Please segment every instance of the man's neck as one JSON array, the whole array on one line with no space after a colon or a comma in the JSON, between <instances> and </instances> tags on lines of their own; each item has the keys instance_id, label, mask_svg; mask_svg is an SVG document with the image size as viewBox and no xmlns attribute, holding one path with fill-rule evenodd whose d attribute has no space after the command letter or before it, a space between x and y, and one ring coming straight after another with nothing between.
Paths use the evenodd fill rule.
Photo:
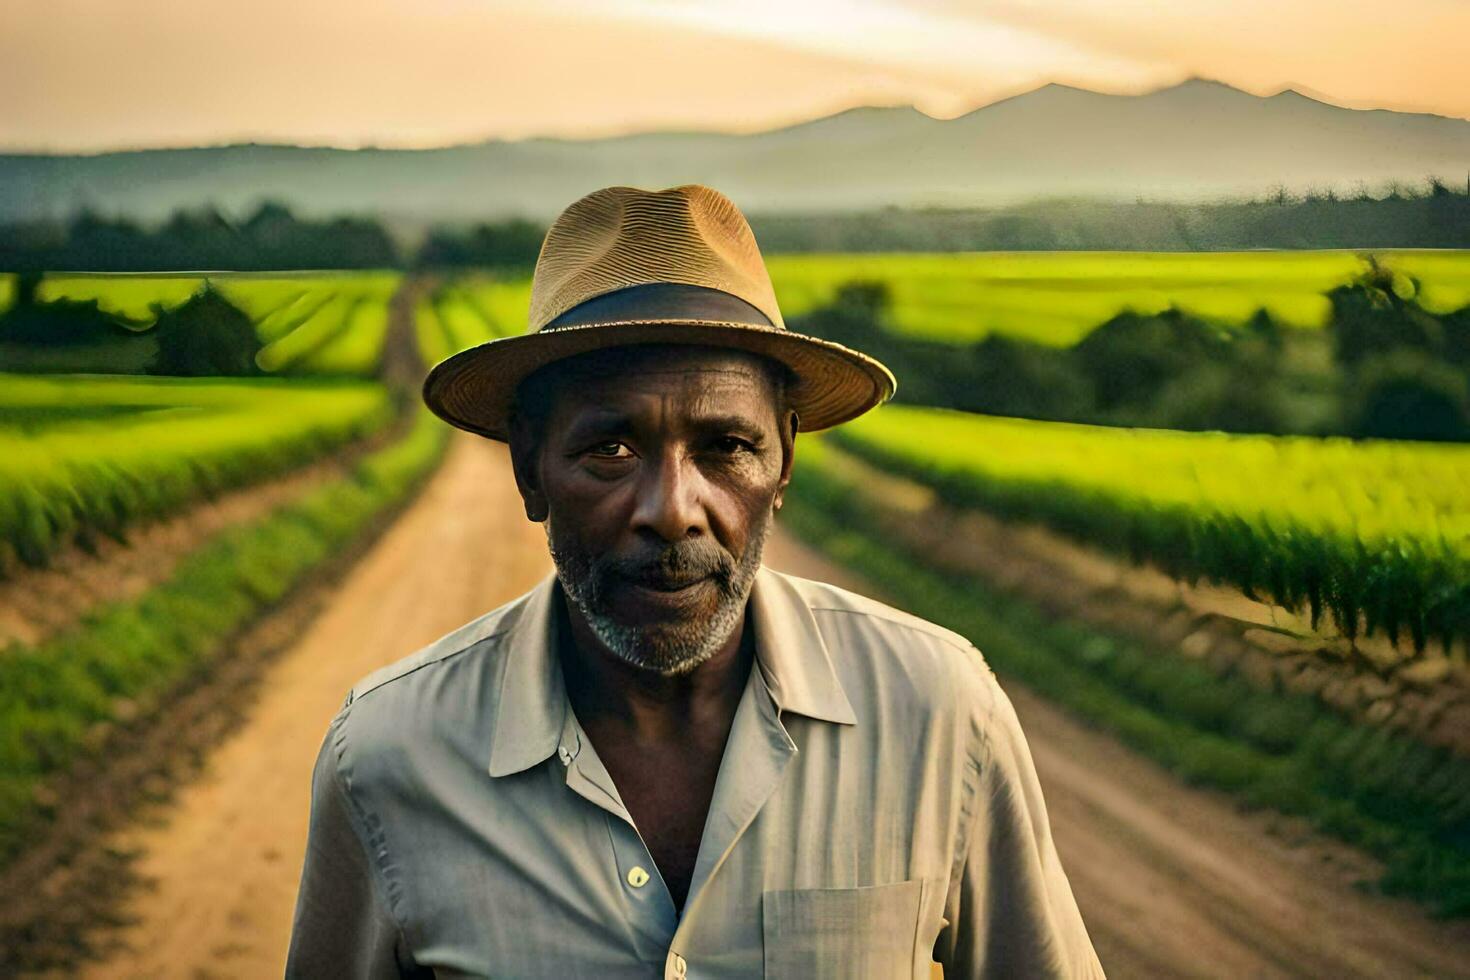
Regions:
<instances>
[{"instance_id":1,"label":"man's neck","mask_svg":"<svg viewBox=\"0 0 1470 980\"><path fill-rule=\"evenodd\" d=\"M688 731L690 725L730 719L739 701L754 661L754 632L745 628L749 617L744 614L728 639L712 656L684 675L668 676L633 665L606 648L557 585L557 645L568 696L580 721L585 725L598 722L623 728L638 741L675 739Z\"/></svg>"}]
</instances>

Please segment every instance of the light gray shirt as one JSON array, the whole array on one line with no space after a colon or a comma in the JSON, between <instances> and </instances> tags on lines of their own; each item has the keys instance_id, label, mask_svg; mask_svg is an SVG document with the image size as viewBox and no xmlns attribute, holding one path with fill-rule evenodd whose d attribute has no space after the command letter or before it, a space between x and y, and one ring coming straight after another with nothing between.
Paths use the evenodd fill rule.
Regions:
<instances>
[{"instance_id":1,"label":"light gray shirt","mask_svg":"<svg viewBox=\"0 0 1470 980\"><path fill-rule=\"evenodd\" d=\"M569 706L554 643L559 583L552 572L535 589L356 683L326 733L314 771L309 837L286 969L288 977L773 977L928 977L932 956L950 977L1103 977L1103 973L1055 850L1031 754L1010 701L975 646L954 632L855 593L761 567L746 610L757 657L733 719L684 908L680 915L619 793Z\"/></svg>"}]
</instances>

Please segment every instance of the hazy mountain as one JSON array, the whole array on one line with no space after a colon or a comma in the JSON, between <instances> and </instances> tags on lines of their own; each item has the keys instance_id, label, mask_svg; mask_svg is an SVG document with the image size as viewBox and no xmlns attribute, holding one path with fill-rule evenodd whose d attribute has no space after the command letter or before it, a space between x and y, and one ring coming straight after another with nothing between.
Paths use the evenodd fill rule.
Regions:
<instances>
[{"instance_id":1,"label":"hazy mountain","mask_svg":"<svg viewBox=\"0 0 1470 980\"><path fill-rule=\"evenodd\" d=\"M1268 192L1273 187L1379 191L1390 179L1419 185L1431 173L1459 186L1470 171L1470 121L1431 115L1334 107L1291 90L1260 98L1216 81L1194 80L1140 96L1107 95L1054 84L941 121L908 107L858 108L793 126L751 135L663 132L591 140L527 139L422 150L348 150L255 144L65 156L0 154L0 220L70 213L83 206L155 220L178 206L212 202L238 214L264 198L280 198L305 213L372 212L413 220L455 220L521 214L545 220L594 187L623 183L652 188L697 181L720 188L749 212L865 208L886 205L987 205L1055 195L1189 199Z\"/></svg>"}]
</instances>

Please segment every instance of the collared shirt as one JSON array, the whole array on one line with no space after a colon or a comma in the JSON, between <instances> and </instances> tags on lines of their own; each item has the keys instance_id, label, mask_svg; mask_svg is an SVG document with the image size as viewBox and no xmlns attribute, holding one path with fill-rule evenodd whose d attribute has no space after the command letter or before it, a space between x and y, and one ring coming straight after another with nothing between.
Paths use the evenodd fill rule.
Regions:
<instances>
[{"instance_id":1,"label":"collared shirt","mask_svg":"<svg viewBox=\"0 0 1470 980\"><path fill-rule=\"evenodd\" d=\"M1101 977L1103 973L1054 847L1032 758L1011 703L975 646L952 631L849 591L762 567L749 594L747 628L754 628L755 660L732 722L686 900L680 915L620 795L569 705L555 648L556 577L356 684L326 733L314 770L309 839L286 968L288 977L795 977L928 977L932 956L950 977Z\"/></svg>"}]
</instances>

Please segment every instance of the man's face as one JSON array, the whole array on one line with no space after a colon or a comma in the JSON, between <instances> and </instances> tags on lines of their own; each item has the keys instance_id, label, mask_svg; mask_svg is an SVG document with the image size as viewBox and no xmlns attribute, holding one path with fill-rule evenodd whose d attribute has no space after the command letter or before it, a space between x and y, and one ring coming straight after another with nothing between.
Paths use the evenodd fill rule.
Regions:
<instances>
[{"instance_id":1,"label":"man's face","mask_svg":"<svg viewBox=\"0 0 1470 980\"><path fill-rule=\"evenodd\" d=\"M607 649L630 663L668 676L687 673L722 647L741 619L773 514L790 476L793 436L788 418L777 419L778 391L761 359L741 351L679 345L642 345L581 357L567 367L554 390L539 445L531 446L524 426L511 436L527 512L544 511L550 550L564 591Z\"/></svg>"}]
</instances>

